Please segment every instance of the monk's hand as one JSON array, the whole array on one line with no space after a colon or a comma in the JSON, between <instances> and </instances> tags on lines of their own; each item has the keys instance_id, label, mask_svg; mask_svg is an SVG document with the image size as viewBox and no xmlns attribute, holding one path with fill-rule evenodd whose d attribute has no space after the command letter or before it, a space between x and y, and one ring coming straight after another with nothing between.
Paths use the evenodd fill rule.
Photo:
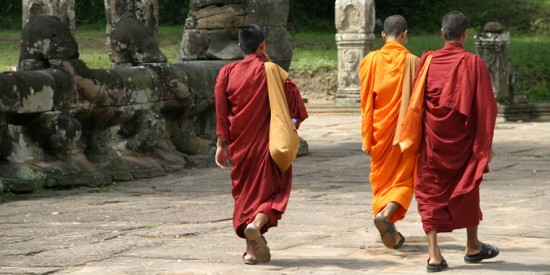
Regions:
<instances>
[{"instance_id":1,"label":"monk's hand","mask_svg":"<svg viewBox=\"0 0 550 275\"><path fill-rule=\"evenodd\" d=\"M492 148L491 149L489 156L489 162L488 160L489 164L492 160L494 155L494 152Z\"/></svg>"},{"instance_id":2,"label":"monk's hand","mask_svg":"<svg viewBox=\"0 0 550 275\"><path fill-rule=\"evenodd\" d=\"M222 169L227 169L228 162L229 160L227 147L223 146L218 146L216 150L215 161L218 166Z\"/></svg>"}]
</instances>

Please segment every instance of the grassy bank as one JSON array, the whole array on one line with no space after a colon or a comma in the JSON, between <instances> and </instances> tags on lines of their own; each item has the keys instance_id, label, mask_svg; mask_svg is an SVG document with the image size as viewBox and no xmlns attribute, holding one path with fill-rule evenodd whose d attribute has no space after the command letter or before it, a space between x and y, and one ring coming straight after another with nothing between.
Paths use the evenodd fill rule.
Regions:
<instances>
[{"instance_id":1,"label":"grassy bank","mask_svg":"<svg viewBox=\"0 0 550 275\"><path fill-rule=\"evenodd\" d=\"M511 34L511 41L508 51L509 61L514 77L514 93L518 95L526 95L531 103L542 102L550 102L550 57L550 35L523 35ZM294 55L290 70L292 75L315 77L319 73L332 78L332 82L336 81L337 61L336 45L334 35L330 33L298 33L293 37L289 36L289 40L294 48ZM443 47L443 41L439 35L421 35L415 36L413 32L409 37L409 41L406 46L414 54L419 56L426 50L435 50ZM473 37L475 31L471 29L469 38L466 42L465 48L469 51L475 53ZM374 44L375 48L380 48L384 43L377 34ZM313 81L305 79L306 83L322 81L318 79ZM333 74L328 74L326 70L332 70ZM309 89L317 90L316 86Z\"/></svg>"},{"instance_id":2,"label":"grassy bank","mask_svg":"<svg viewBox=\"0 0 550 275\"><path fill-rule=\"evenodd\" d=\"M288 35L288 39L294 50L293 60L291 64L290 73L291 77L300 82L304 92L309 94L308 97L330 97L337 87L336 79L337 69L337 52L334 33L299 32L294 35ZM509 52L509 61L512 67L515 78L514 90L516 94L524 94L528 96L531 102L550 102L550 47L550 35L529 36L512 34ZM105 42L106 36L102 26L92 27L77 28L75 36L79 45L80 58L91 68L108 68L111 63L106 52ZM8 70L16 66L19 56L19 47L20 31L3 31L0 43L0 71ZM159 30L160 47L168 58L169 63L179 60L179 45L184 27L178 26L162 26ZM420 55L427 49L438 49L444 44L438 35L416 35L412 32L409 37L408 47L413 54ZM474 46L472 37L475 31L471 31L466 47L469 51L474 52ZM378 34L375 40L375 48L379 48L383 43Z\"/></svg>"}]
</instances>

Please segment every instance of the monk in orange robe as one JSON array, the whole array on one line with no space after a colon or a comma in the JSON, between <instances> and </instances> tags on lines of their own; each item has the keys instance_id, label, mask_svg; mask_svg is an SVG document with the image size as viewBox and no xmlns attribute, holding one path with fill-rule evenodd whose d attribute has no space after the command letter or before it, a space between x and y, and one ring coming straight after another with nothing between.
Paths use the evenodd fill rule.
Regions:
<instances>
[{"instance_id":1,"label":"monk in orange robe","mask_svg":"<svg viewBox=\"0 0 550 275\"><path fill-rule=\"evenodd\" d=\"M419 81L415 81L415 92L417 85L425 85L423 105L423 136L421 144L415 193L419 212L428 241L429 253L427 272L435 272L446 270L448 266L442 255L437 243L437 232L450 232L455 229L467 228L467 240L464 259L466 263L476 263L499 255L498 247L479 242L477 232L479 223L482 218L479 189L483 174L489 170L488 164L492 156L492 142L497 110L489 72L482 59L466 51L463 46L467 36L468 21L464 14L456 11L443 16L441 33L446 45L441 49L434 52L427 52L422 55L419 65L419 73L425 62L429 62L424 84ZM431 61L427 60L431 54Z\"/></svg>"},{"instance_id":2,"label":"monk in orange robe","mask_svg":"<svg viewBox=\"0 0 550 275\"><path fill-rule=\"evenodd\" d=\"M411 93L414 74L419 59L411 53L403 46L407 40L407 31L408 25L405 19L399 15L393 15L385 19L382 36L386 43L381 49L370 53L362 60L359 69L362 118L362 128L363 150L371 156L371 169L370 178L373 194L372 209L375 216L374 223L380 233L382 241L386 247L396 249L402 246L405 239L396 229L394 223L404 218L410 204L414 191L414 174L416 166L417 155L403 155L398 144L401 121L405 114Z\"/></svg>"},{"instance_id":3,"label":"monk in orange robe","mask_svg":"<svg viewBox=\"0 0 550 275\"><path fill-rule=\"evenodd\" d=\"M241 28L239 35L240 48L246 53L244 60L230 63L223 67L218 74L215 89L216 111L216 130L218 137L215 160L218 166L225 170L231 161L232 194L234 199L233 225L237 236L246 239L246 251L243 258L245 264L265 263L271 259L269 248L263 235L269 228L277 226L288 204L292 182L292 167L282 173L271 157L269 149L270 109L265 64L269 60L265 52L266 46L262 29L254 24ZM290 114L297 128L308 115L297 87L289 78L284 83L284 91Z\"/></svg>"}]
</instances>

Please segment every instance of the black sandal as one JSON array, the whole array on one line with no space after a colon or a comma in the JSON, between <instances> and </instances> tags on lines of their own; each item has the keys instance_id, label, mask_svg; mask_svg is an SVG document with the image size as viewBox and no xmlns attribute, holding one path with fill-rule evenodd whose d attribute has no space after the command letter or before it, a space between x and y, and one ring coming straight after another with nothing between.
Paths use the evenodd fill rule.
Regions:
<instances>
[{"instance_id":1,"label":"black sandal","mask_svg":"<svg viewBox=\"0 0 550 275\"><path fill-rule=\"evenodd\" d=\"M485 259L488 259L496 257L499 253L499 249L496 247L489 244L483 243L482 242L482 247L480 252L474 255L465 255L463 260L467 263L478 263Z\"/></svg>"},{"instance_id":2,"label":"black sandal","mask_svg":"<svg viewBox=\"0 0 550 275\"><path fill-rule=\"evenodd\" d=\"M398 233L400 237L400 241L392 248L397 249L398 249L403 246L403 245L405 242L405 238L399 231Z\"/></svg>"},{"instance_id":3,"label":"black sandal","mask_svg":"<svg viewBox=\"0 0 550 275\"><path fill-rule=\"evenodd\" d=\"M246 254L247 256L247 251L246 253L245 251L242 257L244 264L253 265L255 265L259 262L255 259L245 259Z\"/></svg>"},{"instance_id":4,"label":"black sandal","mask_svg":"<svg viewBox=\"0 0 550 275\"><path fill-rule=\"evenodd\" d=\"M439 264L435 265L433 265L429 263L430 259L428 259L427 264L427 272L431 273L434 272L440 272L445 270L449 268L449 267L444 258Z\"/></svg>"}]
</instances>

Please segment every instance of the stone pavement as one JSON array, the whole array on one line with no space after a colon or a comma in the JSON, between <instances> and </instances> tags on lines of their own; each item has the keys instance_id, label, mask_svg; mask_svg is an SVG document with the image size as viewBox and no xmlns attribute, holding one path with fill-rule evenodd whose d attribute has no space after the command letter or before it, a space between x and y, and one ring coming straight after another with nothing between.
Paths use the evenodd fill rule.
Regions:
<instances>
[{"instance_id":1,"label":"stone pavement","mask_svg":"<svg viewBox=\"0 0 550 275\"><path fill-rule=\"evenodd\" d=\"M408 241L401 250L387 250L379 240L378 232L373 225L370 204L372 197L368 181L369 167L368 157L360 151L360 114L315 114L302 125L300 135L308 141L311 154L298 159L294 166L294 188L287 211L277 228L272 229L266 234L272 253L272 261L267 264L252 266L243 264L241 259L245 243L234 234L231 221L232 209L231 185L228 172L217 168L191 169L166 177L114 184L107 187L49 191L9 199L0 203L0 274L313 274L426 274L427 247L414 200L405 219L396 224ZM501 256L479 264L464 264L465 229L440 235L441 249L451 268L442 274L550 274L550 123L498 123L494 142L495 156L481 188L481 196L484 219L480 227L480 239L500 246Z\"/></svg>"}]
</instances>

